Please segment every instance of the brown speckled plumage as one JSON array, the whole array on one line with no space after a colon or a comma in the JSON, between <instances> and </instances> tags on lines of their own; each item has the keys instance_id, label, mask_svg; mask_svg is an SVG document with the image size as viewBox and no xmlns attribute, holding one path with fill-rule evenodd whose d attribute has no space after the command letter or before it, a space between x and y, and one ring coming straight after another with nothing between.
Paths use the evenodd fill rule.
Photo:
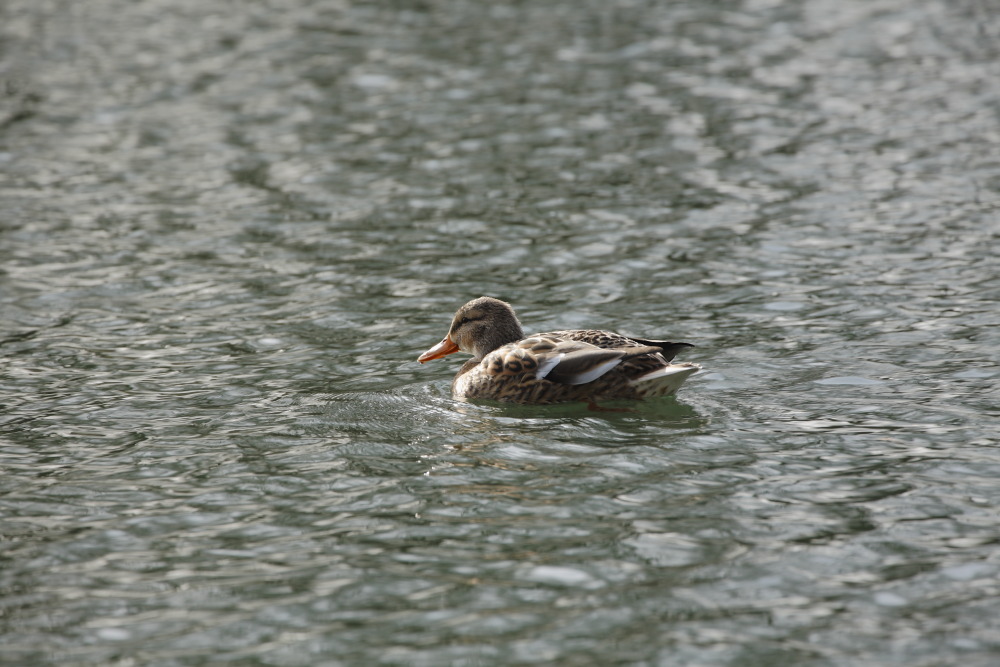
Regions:
<instances>
[{"instance_id":1,"label":"brown speckled plumage","mask_svg":"<svg viewBox=\"0 0 1000 667\"><path fill-rule=\"evenodd\" d=\"M419 361L424 362L461 350L474 355L459 370L452 383L453 394L458 398L475 399L479 398L526 404L545 404L574 401L594 402L600 400L633 399L673 394L687 377L701 368L695 364L670 364L675 354L691 344L632 338L603 330L564 330L525 336L514 311L507 303L487 296L466 303L455 315L448 335L438 344L420 356Z\"/></svg>"}]
</instances>

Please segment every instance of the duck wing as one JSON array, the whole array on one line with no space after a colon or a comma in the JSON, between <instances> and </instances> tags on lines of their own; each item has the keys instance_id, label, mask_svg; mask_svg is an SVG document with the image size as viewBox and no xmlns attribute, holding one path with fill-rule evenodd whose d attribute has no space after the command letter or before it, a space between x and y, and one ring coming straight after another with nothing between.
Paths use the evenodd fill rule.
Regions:
<instances>
[{"instance_id":1,"label":"duck wing","mask_svg":"<svg viewBox=\"0 0 1000 667\"><path fill-rule=\"evenodd\" d=\"M561 356L544 377L554 382L572 385L586 384L596 380L629 359L658 352L660 348L652 347L635 347L612 349L594 347L590 350L576 350Z\"/></svg>"},{"instance_id":2,"label":"duck wing","mask_svg":"<svg viewBox=\"0 0 1000 667\"><path fill-rule=\"evenodd\" d=\"M640 346L645 347L653 346L659 348L657 351L663 355L665 361L669 362L681 351L694 345L688 343L634 338L613 332L602 330L565 330L552 332L548 334L535 334L535 336L545 335L558 337L564 339L585 342L598 347L611 349Z\"/></svg>"},{"instance_id":3,"label":"duck wing","mask_svg":"<svg viewBox=\"0 0 1000 667\"><path fill-rule=\"evenodd\" d=\"M544 379L561 384L574 385L586 384L595 381L625 361L637 357L662 352L659 346L641 346L637 345L615 348L604 348L582 341L565 339L557 336L547 334L528 338L502 347L487 356L482 364L487 374L495 378L531 373L534 379Z\"/></svg>"}]
</instances>

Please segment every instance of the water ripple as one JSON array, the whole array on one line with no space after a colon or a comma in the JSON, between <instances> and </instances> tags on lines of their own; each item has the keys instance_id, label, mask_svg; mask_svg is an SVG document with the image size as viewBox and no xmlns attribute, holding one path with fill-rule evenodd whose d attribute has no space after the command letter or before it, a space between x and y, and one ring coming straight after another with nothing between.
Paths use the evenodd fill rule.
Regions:
<instances>
[{"instance_id":1,"label":"water ripple","mask_svg":"<svg viewBox=\"0 0 1000 667\"><path fill-rule=\"evenodd\" d=\"M0 661L15 664L173 664L217 660L273 664L993 664L996 652L997 359L998 125L998 23L980 3L894 0L868 4L808 0L737 5L624 2L363 5L294 1L221 9L217 4L107 2L66 14L45 3L0 4L0 186L5 206L0 231L0 531ZM455 358L422 366L414 358L441 337L456 306L481 293L508 299L531 330L594 326L696 343L684 358L705 365L676 398L624 405L630 412L594 413L581 406L528 407L454 401L448 394Z\"/></svg>"}]
</instances>

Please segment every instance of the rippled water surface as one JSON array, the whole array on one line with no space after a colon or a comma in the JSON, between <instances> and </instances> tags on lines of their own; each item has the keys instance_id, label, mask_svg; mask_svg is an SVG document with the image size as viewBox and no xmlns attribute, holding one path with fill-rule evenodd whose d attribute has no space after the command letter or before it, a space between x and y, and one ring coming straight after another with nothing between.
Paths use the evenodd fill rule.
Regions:
<instances>
[{"instance_id":1,"label":"rippled water surface","mask_svg":"<svg viewBox=\"0 0 1000 667\"><path fill-rule=\"evenodd\" d=\"M990 0L586 1L539 2L270 0L231 4L214 0L7 0L0 10L0 663L16 665L490 665L995 665L1000 658L1000 441L1000 261L1000 14ZM448 394L456 356L421 366L414 358L441 338L457 305L484 293L512 301L529 330L596 326L696 343L681 359L704 365L675 398L647 401L621 413L457 403Z\"/></svg>"}]
</instances>

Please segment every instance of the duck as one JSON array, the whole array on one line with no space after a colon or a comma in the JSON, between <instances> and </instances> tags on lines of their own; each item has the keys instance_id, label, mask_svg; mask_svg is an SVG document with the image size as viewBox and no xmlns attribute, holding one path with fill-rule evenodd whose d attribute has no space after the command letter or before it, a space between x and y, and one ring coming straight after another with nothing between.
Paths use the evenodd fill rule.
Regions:
<instances>
[{"instance_id":1,"label":"duck","mask_svg":"<svg viewBox=\"0 0 1000 667\"><path fill-rule=\"evenodd\" d=\"M671 363L677 353L694 345L687 343L636 338L605 330L562 330L526 336L512 305L497 298L484 296L470 301L458 309L444 338L417 358L421 364L461 351L473 355L460 367L451 385L453 396L458 399L486 399L510 403L538 405L581 401L598 410L597 401L659 397L674 394L688 377L702 368L695 363Z\"/></svg>"}]
</instances>

